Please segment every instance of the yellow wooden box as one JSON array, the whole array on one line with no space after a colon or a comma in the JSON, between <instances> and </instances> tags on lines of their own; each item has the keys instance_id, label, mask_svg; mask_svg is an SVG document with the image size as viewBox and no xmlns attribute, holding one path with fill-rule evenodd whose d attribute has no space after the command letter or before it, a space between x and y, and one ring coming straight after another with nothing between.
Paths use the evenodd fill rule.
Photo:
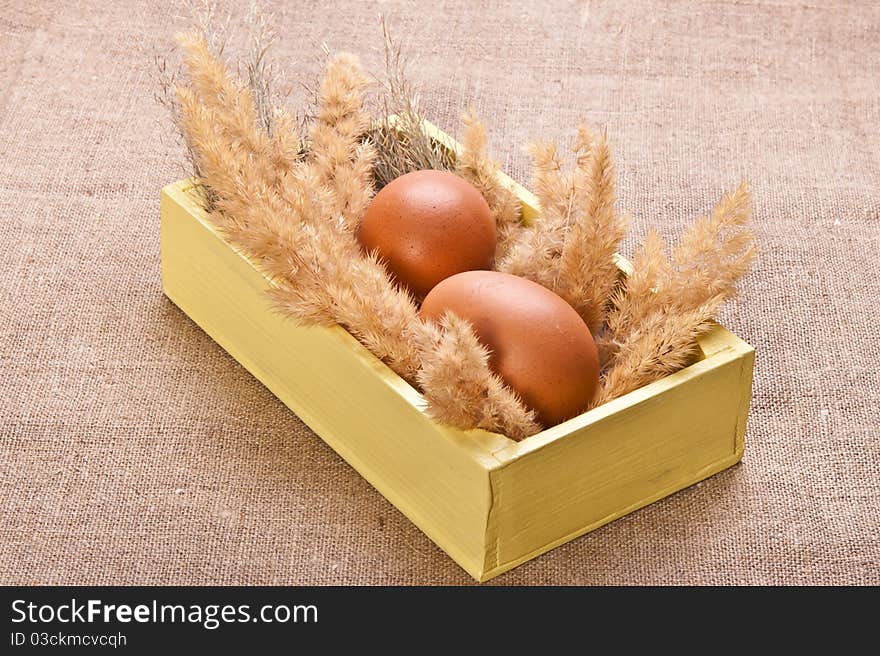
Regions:
<instances>
[{"instance_id":1,"label":"yellow wooden box","mask_svg":"<svg viewBox=\"0 0 880 656\"><path fill-rule=\"evenodd\" d=\"M265 295L268 282L246 257L225 241L209 222L188 180L166 186L161 193L161 252L163 285L166 295L303 420L317 434L475 579L482 582L602 525L730 467L741 459L751 391L754 349L718 324L701 342L702 359L683 370L519 442L481 430L463 431L437 424L425 415L423 397L341 328L301 327L273 312ZM536 215L536 202L531 194L505 176L503 180L521 197L527 219ZM431 125L433 136L455 150L458 144Z\"/></svg>"}]
</instances>

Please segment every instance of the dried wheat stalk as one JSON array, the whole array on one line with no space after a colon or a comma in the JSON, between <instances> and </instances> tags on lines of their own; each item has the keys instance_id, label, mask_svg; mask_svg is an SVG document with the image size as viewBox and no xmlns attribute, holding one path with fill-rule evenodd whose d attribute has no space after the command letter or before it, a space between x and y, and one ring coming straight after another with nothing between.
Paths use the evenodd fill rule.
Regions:
<instances>
[{"instance_id":1,"label":"dried wheat stalk","mask_svg":"<svg viewBox=\"0 0 880 656\"><path fill-rule=\"evenodd\" d=\"M489 353L476 338L469 323L453 314L446 313L435 328L434 347L425 350L418 378L428 404L428 413L438 421L464 429L479 428L502 433L516 441L540 431L541 427L536 420L534 411L527 409L517 395L508 388L489 368Z\"/></svg>"},{"instance_id":2,"label":"dried wheat stalk","mask_svg":"<svg viewBox=\"0 0 880 656\"><path fill-rule=\"evenodd\" d=\"M423 112L417 90L406 74L406 62L399 44L395 42L383 17L381 21L385 52L385 78L381 80L378 104L379 118L376 125L369 133L369 138L375 146L377 155L373 172L377 188L381 188L397 177L416 170L452 170L454 166L454 155L443 146L430 138L425 129Z\"/></svg>"},{"instance_id":3,"label":"dried wheat stalk","mask_svg":"<svg viewBox=\"0 0 880 656\"><path fill-rule=\"evenodd\" d=\"M548 142L534 144L531 149L535 170L534 186L541 210L539 219L532 227L522 230L499 266L499 270L531 279L556 292L577 310L594 334L598 332L604 320L609 295L617 283L619 274L614 257L626 230L627 220L616 211L614 171L609 146L604 136L594 141L585 127L580 126L574 149L575 164L572 170L563 170L556 144Z\"/></svg>"},{"instance_id":4,"label":"dried wheat stalk","mask_svg":"<svg viewBox=\"0 0 880 656\"><path fill-rule=\"evenodd\" d=\"M576 190L573 201L583 198L583 216L571 224L562 249L555 287L558 293L572 305L584 319L591 331L596 333L605 319L605 309L610 295L618 281L620 273L614 258L627 227L627 220L615 211L616 196L613 165L607 140L603 136L592 147L592 151L588 158L577 164L574 175L575 189L581 186L579 179L584 179L584 192L582 197ZM587 143L579 142L582 154Z\"/></svg>"},{"instance_id":5,"label":"dried wheat stalk","mask_svg":"<svg viewBox=\"0 0 880 656\"><path fill-rule=\"evenodd\" d=\"M193 32L181 37L187 58L192 59L194 76L190 83L201 85L204 91L215 90L206 96L208 101L229 109L240 103L252 103L258 117L258 129L254 131L251 126L234 123L252 111L247 106L241 111L220 111L217 118L232 135L242 138L250 150L266 150L270 156L276 184L291 164L304 156L305 145L298 131L299 121L280 108L271 106L275 93L275 76L266 56L275 39L271 15L263 14L257 5L253 6L247 20L250 27L249 50L245 68L247 73L247 86L229 74L218 61L213 62L209 53L223 50L226 42L226 27L229 17L218 27L217 11L213 3L206 2L192 10L193 23L198 26ZM203 178L192 145L187 140L187 132L182 127L182 117L175 89L181 72L169 68L166 56L157 55L157 101L167 109L183 140L190 166L189 174L197 180ZM210 189L203 188L206 205L210 210L213 200ZM250 91L246 94L242 92L246 88Z\"/></svg>"},{"instance_id":6,"label":"dried wheat stalk","mask_svg":"<svg viewBox=\"0 0 880 656\"><path fill-rule=\"evenodd\" d=\"M175 91L177 84L178 72L169 67L167 56L157 54L154 58L154 72L156 88L154 100L167 111L175 130L175 135L180 141L184 149L185 157L184 167L187 175L197 179L201 178L201 173L198 167L198 160L192 146L188 141L186 133L182 126L182 118L180 108ZM206 196L205 201L207 206L210 207L210 200Z\"/></svg>"},{"instance_id":7,"label":"dried wheat stalk","mask_svg":"<svg viewBox=\"0 0 880 656\"><path fill-rule=\"evenodd\" d=\"M303 124L302 119L279 105L278 74L274 63L269 60L268 54L278 37L275 27L275 15L264 11L260 4L255 2L251 6L245 21L248 28L248 47L244 67L247 85L252 96L258 125L268 137L267 146L271 164L274 168L276 183L280 181L293 164L305 156L306 144L300 129Z\"/></svg>"},{"instance_id":8,"label":"dried wheat stalk","mask_svg":"<svg viewBox=\"0 0 880 656\"><path fill-rule=\"evenodd\" d=\"M373 194L372 170L376 155L373 145L362 139L371 126L371 119L364 109L364 93L369 83L356 58L352 55L342 54L336 56L326 70L320 89L318 117L311 126L309 159L314 178L313 183L329 189L332 200L327 215L341 218L348 229L349 240L355 248L354 232Z\"/></svg>"},{"instance_id":9,"label":"dried wheat stalk","mask_svg":"<svg viewBox=\"0 0 880 656\"><path fill-rule=\"evenodd\" d=\"M496 260L500 261L507 253L511 245L517 237L521 226L521 203L514 193L499 181L499 165L488 156L486 130L473 109L468 109L463 118L464 129L461 144L462 148L455 162L455 172L476 187L486 200L496 221L497 233Z\"/></svg>"},{"instance_id":10,"label":"dried wheat stalk","mask_svg":"<svg viewBox=\"0 0 880 656\"><path fill-rule=\"evenodd\" d=\"M563 173L555 143L537 142L528 147L533 159L534 173L533 186L541 207L538 219L529 227L522 229L507 249L507 255L498 263L498 270L525 277L552 289L555 277L556 265L562 250L568 225L569 205L568 200L573 189L573 182Z\"/></svg>"},{"instance_id":11,"label":"dried wheat stalk","mask_svg":"<svg viewBox=\"0 0 880 656\"><path fill-rule=\"evenodd\" d=\"M369 121L363 111L362 96L366 81L352 57L341 55L329 63L321 91L321 115L310 133L314 142L322 144L320 156L313 148L308 161L296 162L285 174L283 187L277 186L270 157L257 136L257 113L242 84L234 88L236 101L228 105L217 101L229 95L230 70L211 55L205 58L204 40L190 39L183 41L189 53L187 60L193 85L177 90L186 120L184 127L196 150L205 181L217 198L214 217L230 239L250 254L263 271L277 283L271 293L278 308L303 323L341 324L402 376L413 381L418 365L418 355L411 332L420 325L415 305L405 292L392 283L379 262L362 254L352 233L351 216L368 202L371 191L369 172L370 153L361 138Z\"/></svg>"},{"instance_id":12,"label":"dried wheat stalk","mask_svg":"<svg viewBox=\"0 0 880 656\"><path fill-rule=\"evenodd\" d=\"M714 209L712 214L698 219L686 232L672 255L679 271L677 292L680 303L694 306L719 293L726 299L735 296L737 282L749 269L756 255L754 236L748 226L751 216L751 201L747 185L743 183L733 192L724 196Z\"/></svg>"},{"instance_id":13,"label":"dried wheat stalk","mask_svg":"<svg viewBox=\"0 0 880 656\"><path fill-rule=\"evenodd\" d=\"M658 309L646 317L637 328L620 339L610 367L603 377L601 389L593 405L598 405L655 381L690 364L697 351L697 338L711 328L713 319L724 298L717 296L695 308L687 310Z\"/></svg>"},{"instance_id":14,"label":"dried wheat stalk","mask_svg":"<svg viewBox=\"0 0 880 656\"><path fill-rule=\"evenodd\" d=\"M674 252L674 263L667 257L665 244L657 233L651 232L636 253L632 273L611 298L612 302L603 338L603 346L610 360L596 404L602 403L652 382L689 364L697 351L697 338L713 326L712 320L723 302L735 295L737 282L748 270L755 256L754 238L747 226L750 216L750 200L746 185L740 185L734 193L724 196L710 216L699 219L688 229Z\"/></svg>"},{"instance_id":15,"label":"dried wheat stalk","mask_svg":"<svg viewBox=\"0 0 880 656\"><path fill-rule=\"evenodd\" d=\"M272 135L275 121L275 108L277 104L274 97L276 72L267 55L278 38L274 25L275 21L274 14L265 12L259 3L253 2L244 21L248 29L248 50L244 65L248 87L250 88L254 101L258 124L267 135Z\"/></svg>"}]
</instances>

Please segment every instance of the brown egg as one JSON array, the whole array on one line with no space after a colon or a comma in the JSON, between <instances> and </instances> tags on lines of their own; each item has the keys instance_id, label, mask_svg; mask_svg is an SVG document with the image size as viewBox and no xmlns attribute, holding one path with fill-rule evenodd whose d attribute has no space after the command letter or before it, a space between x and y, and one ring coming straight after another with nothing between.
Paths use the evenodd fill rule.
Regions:
<instances>
[{"instance_id":1,"label":"brown egg","mask_svg":"<svg viewBox=\"0 0 880 656\"><path fill-rule=\"evenodd\" d=\"M496 243L496 226L487 203L477 189L461 178L449 172L425 170L408 173L394 180L377 193L365 213L358 235L361 244L368 251L376 250L393 276L420 298L442 280L462 271L492 268Z\"/></svg>"},{"instance_id":2,"label":"brown egg","mask_svg":"<svg viewBox=\"0 0 880 656\"><path fill-rule=\"evenodd\" d=\"M586 410L598 387L599 367L596 345L588 328L576 311L563 299L543 286L526 279L494 271L472 271L455 275L441 282L427 295L421 307L421 318L436 320L449 310L471 323L478 338L491 352L490 366L538 415L539 421L547 428Z\"/></svg>"}]
</instances>

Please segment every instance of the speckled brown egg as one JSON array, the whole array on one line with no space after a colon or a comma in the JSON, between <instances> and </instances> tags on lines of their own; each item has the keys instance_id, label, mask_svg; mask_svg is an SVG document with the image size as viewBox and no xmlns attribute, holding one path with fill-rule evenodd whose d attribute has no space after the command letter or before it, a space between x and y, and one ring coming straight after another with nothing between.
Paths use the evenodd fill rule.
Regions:
<instances>
[{"instance_id":1,"label":"speckled brown egg","mask_svg":"<svg viewBox=\"0 0 880 656\"><path fill-rule=\"evenodd\" d=\"M599 380L599 366L596 346L588 327L574 309L560 297L543 286L524 278L493 271L471 271L452 276L439 283L425 298L421 307L421 318L435 320L449 311L470 322L478 339L491 351L490 367L523 399L524 403L535 410L542 425L549 427L585 411L596 392Z\"/></svg>"},{"instance_id":2,"label":"speckled brown egg","mask_svg":"<svg viewBox=\"0 0 880 656\"><path fill-rule=\"evenodd\" d=\"M378 192L367 209L358 233L359 240L365 250L377 252L395 279L421 298L442 280L462 271L492 268L496 243L496 226L487 203L475 187L453 173L431 170L423 170L409 173L395 179Z\"/></svg>"}]
</instances>

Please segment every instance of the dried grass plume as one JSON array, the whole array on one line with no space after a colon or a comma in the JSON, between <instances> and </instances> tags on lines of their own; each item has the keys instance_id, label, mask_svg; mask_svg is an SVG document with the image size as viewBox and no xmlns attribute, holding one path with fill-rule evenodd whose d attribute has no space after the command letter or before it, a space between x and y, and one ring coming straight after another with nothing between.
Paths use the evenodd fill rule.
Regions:
<instances>
[{"instance_id":1,"label":"dried grass plume","mask_svg":"<svg viewBox=\"0 0 880 656\"><path fill-rule=\"evenodd\" d=\"M697 338L709 330L722 303L735 295L737 282L748 270L755 256L754 237L748 227L751 210L747 187L742 183L734 192L723 197L711 215L697 220L685 233L674 252L673 262L668 257L663 239L652 231L634 256L633 270L621 288L612 295L612 304L602 342L610 361L603 379L597 405L648 384L689 364L697 352Z\"/></svg>"},{"instance_id":2,"label":"dried grass plume","mask_svg":"<svg viewBox=\"0 0 880 656\"><path fill-rule=\"evenodd\" d=\"M541 431L533 411L526 408L520 400L489 367L489 353L478 341L469 323L448 312L441 319L436 329L435 346L426 350L418 379L428 403L428 413L438 421L464 429L479 428L502 433L516 441Z\"/></svg>"},{"instance_id":3,"label":"dried grass plume","mask_svg":"<svg viewBox=\"0 0 880 656\"><path fill-rule=\"evenodd\" d=\"M445 146L434 141L425 130L423 110L418 92L406 73L407 60L400 45L392 37L386 21L382 16L381 21L385 53L385 76L380 82L377 109L379 116L368 136L376 148L377 156L374 168L374 176L377 187L381 188L397 177L416 170L452 170L454 166L454 157Z\"/></svg>"},{"instance_id":4,"label":"dried grass plume","mask_svg":"<svg viewBox=\"0 0 880 656\"><path fill-rule=\"evenodd\" d=\"M486 129L473 109L468 109L463 118L463 132L460 152L455 163L455 169L458 174L477 188L486 200L495 219L497 229L498 241L496 249L496 260L503 259L521 227L521 203L514 193L499 180L500 170L497 163L488 157Z\"/></svg>"},{"instance_id":5,"label":"dried grass plume","mask_svg":"<svg viewBox=\"0 0 880 656\"><path fill-rule=\"evenodd\" d=\"M564 169L556 145L551 142L536 143L531 148L535 171L534 188L540 204L540 217L531 228L523 229L498 268L503 271L528 278L554 291L576 309L594 334L598 332L604 320L608 299L618 280L619 272L615 259L619 244L626 232L627 220L617 212L613 163L607 139L603 136L594 141L586 127L580 126L574 149L575 164L571 170Z\"/></svg>"},{"instance_id":6,"label":"dried grass plume","mask_svg":"<svg viewBox=\"0 0 880 656\"><path fill-rule=\"evenodd\" d=\"M413 381L420 361L412 334L421 325L416 308L408 294L391 281L380 262L361 253L352 229L373 191L370 170L372 151L362 138L370 123L363 109L363 92L368 82L351 56L341 54L329 63L322 86L320 114L310 133L313 145L307 160L294 162L284 174L284 185L277 186L271 152L247 87L235 82L229 68L205 50L204 38L184 38L191 85L177 89L185 119L184 128L197 153L205 184L216 198L213 217L231 240L240 245L275 283L271 293L277 308L302 323L341 324L404 378ZM235 102L221 102L228 97Z\"/></svg>"}]
</instances>

